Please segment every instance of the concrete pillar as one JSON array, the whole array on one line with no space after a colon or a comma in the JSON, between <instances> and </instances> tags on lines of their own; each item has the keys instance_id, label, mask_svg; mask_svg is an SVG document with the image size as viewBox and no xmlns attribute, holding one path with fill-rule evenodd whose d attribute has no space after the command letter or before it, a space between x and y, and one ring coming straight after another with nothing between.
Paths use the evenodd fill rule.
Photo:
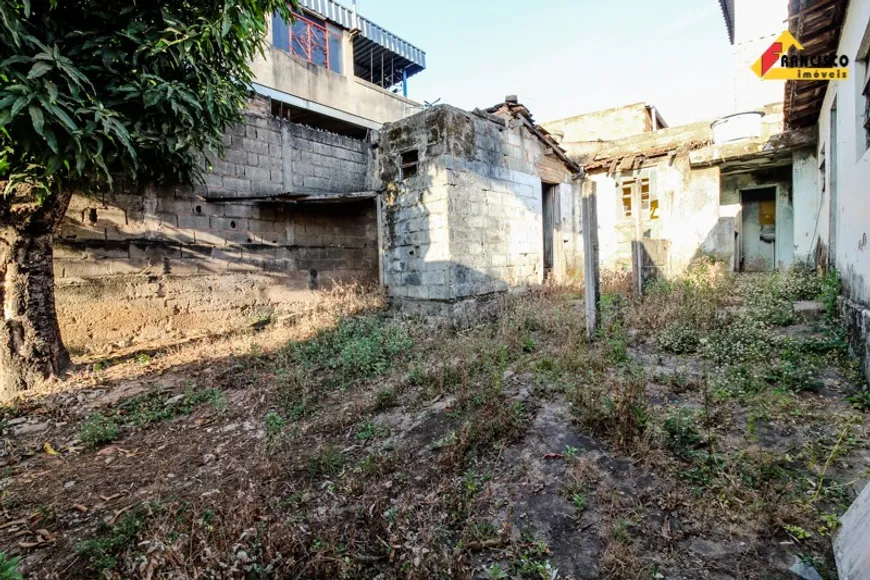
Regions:
<instances>
[{"instance_id":1,"label":"concrete pillar","mask_svg":"<svg viewBox=\"0 0 870 580\"><path fill-rule=\"evenodd\" d=\"M290 193L294 192L293 181L292 177L293 171L292 163L293 153L293 139L291 134L289 122L281 122L281 157L283 185L284 193Z\"/></svg>"},{"instance_id":2,"label":"concrete pillar","mask_svg":"<svg viewBox=\"0 0 870 580\"><path fill-rule=\"evenodd\" d=\"M583 182L582 191L582 214L584 258L585 305L586 311L587 339L591 341L595 338L600 322L600 287L599 254L596 183L590 180Z\"/></svg>"},{"instance_id":3,"label":"concrete pillar","mask_svg":"<svg viewBox=\"0 0 870 580\"><path fill-rule=\"evenodd\" d=\"M378 277L380 286L385 286L384 259L387 248L384 233L385 222L383 193L379 193L374 200L376 209L377 227L378 266Z\"/></svg>"}]
</instances>

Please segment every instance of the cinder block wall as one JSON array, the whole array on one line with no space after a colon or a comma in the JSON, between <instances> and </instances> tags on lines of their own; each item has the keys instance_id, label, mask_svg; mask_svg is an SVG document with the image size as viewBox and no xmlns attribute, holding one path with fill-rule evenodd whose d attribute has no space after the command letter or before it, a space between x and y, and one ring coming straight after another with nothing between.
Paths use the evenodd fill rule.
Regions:
<instances>
[{"instance_id":1,"label":"cinder block wall","mask_svg":"<svg viewBox=\"0 0 870 580\"><path fill-rule=\"evenodd\" d=\"M289 193L335 194L369 190L369 142L305 127L271 116L267 100L253 100L241 123L225 137L226 154L212 161L203 186L134 187L118 182L114 191L94 196L75 195L56 238L55 269L58 282L58 308L65 339L75 348L125 341L124 335L152 338L153 331L189 316L189 331L225 331L265 312L288 308L288 302L311 299L310 290L329 286L332 281L376 278L378 265L376 210L372 199L352 203L292 205L274 200L255 200L250 197ZM108 312L120 323L106 327L105 319ZM187 293L199 294L194 300L188 299Z\"/></svg>"},{"instance_id":2,"label":"cinder block wall","mask_svg":"<svg viewBox=\"0 0 870 580\"><path fill-rule=\"evenodd\" d=\"M384 249L384 279L391 297L408 300L450 301L504 291L510 287L539 283L543 280L542 182L537 165L544 155L542 144L525 129L446 106L440 106L384 127L377 156L379 175L385 186L384 209L385 232ZM568 207L569 216L557 217L555 258L560 261L555 271L560 274L577 265L577 228L573 208L579 205L579 188L568 182L566 171L566 182L560 186L556 214ZM401 168L403 152L417 151L419 162L415 176L408 177Z\"/></svg>"}]
</instances>

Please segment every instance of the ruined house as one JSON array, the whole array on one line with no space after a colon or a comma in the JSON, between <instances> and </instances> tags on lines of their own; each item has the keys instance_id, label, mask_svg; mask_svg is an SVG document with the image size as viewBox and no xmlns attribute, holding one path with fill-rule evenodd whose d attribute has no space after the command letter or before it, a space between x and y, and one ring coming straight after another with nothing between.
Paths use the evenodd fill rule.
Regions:
<instances>
[{"instance_id":1,"label":"ruined house","mask_svg":"<svg viewBox=\"0 0 870 580\"><path fill-rule=\"evenodd\" d=\"M464 308L470 299L548 280L561 281L582 267L580 233L580 170L545 130L536 126L529 111L510 96L506 102L486 110L469 112L445 105L433 107L411 117L384 126L376 150L379 187L384 192L381 199L383 281L391 298L406 308L428 314L449 314Z\"/></svg>"},{"instance_id":2,"label":"ruined house","mask_svg":"<svg viewBox=\"0 0 870 580\"><path fill-rule=\"evenodd\" d=\"M806 208L797 202L814 188L814 176L806 174L804 160L807 148L813 141L812 131L784 132L782 104L773 104L744 116L738 115L714 121L660 129L608 141L584 142L563 142L563 146L585 169L588 179L596 184L601 266L608 269L632 269L635 260L642 260L645 280L656 275L672 275L680 273L701 255L712 255L730 264L733 271L761 271L787 267L810 253ZM736 135L719 126L742 122Z\"/></svg>"},{"instance_id":3,"label":"ruined house","mask_svg":"<svg viewBox=\"0 0 870 580\"><path fill-rule=\"evenodd\" d=\"M635 270L637 286L654 276L679 274L701 255L710 255L727 262L733 271L761 271L785 268L797 261L806 261L813 251L814 197L817 178L808 161L816 137L811 129L792 130L785 126L780 83L758 81L750 66L781 32L786 4L769 3L757 10L750 1L721 2L735 59L735 113L685 126L668 126L655 107L641 103L544 123L546 129L563 134L562 147L585 168L588 180L595 183L601 268Z\"/></svg>"},{"instance_id":4,"label":"ruined house","mask_svg":"<svg viewBox=\"0 0 870 580\"><path fill-rule=\"evenodd\" d=\"M56 264L59 315L65 340L74 353L236 329L273 315L291 312L313 299L316 291L346 280L382 282L394 304L429 314L451 314L470 298L574 275L580 258L579 168L515 98L485 111L466 112L446 105L425 109L405 97L408 79L425 68L425 53L335 2L301 1L304 10L292 24L271 18L269 51L251 64L257 76L243 122L225 135L225 155L208 160L205 184L164 187L118 183L112 191L93 196L75 196L57 237Z\"/></svg>"}]
</instances>

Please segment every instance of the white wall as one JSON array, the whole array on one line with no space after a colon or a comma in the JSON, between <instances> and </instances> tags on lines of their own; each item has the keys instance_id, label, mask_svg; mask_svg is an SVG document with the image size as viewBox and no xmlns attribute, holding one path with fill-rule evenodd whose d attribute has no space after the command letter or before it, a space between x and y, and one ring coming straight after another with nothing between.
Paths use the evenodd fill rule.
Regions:
<instances>
[{"instance_id":1,"label":"white wall","mask_svg":"<svg viewBox=\"0 0 870 580\"><path fill-rule=\"evenodd\" d=\"M659 233L653 237L671 241L668 256L668 274L679 274L701 253L710 253L726 259L733 253L732 246L733 222L725 220L720 210L720 180L718 167L690 170L688 157L678 158L672 163L666 158L655 167L655 190L658 196L661 220ZM625 249L625 240L618 239L617 225L620 219L620 204L617 180L604 172L588 175L596 184L597 208L599 227L599 258L602 269L622 269L631 267L630 249L628 254L618 255L619 241Z\"/></svg>"},{"instance_id":2,"label":"white wall","mask_svg":"<svg viewBox=\"0 0 870 580\"><path fill-rule=\"evenodd\" d=\"M818 235L818 226L821 218L819 204L819 177L818 160L814 151L810 150L796 151L793 155L792 178L793 199L794 239L793 251L795 262L801 262L808 263L813 259Z\"/></svg>"},{"instance_id":3,"label":"white wall","mask_svg":"<svg viewBox=\"0 0 870 580\"><path fill-rule=\"evenodd\" d=\"M864 149L865 137L862 125L864 106L858 81L860 66L854 60L867 31L870 20L870 3L853 0L849 5L837 53L848 55L854 62L850 66L853 71L848 80L830 83L822 108L819 121L819 148L824 147L827 155L828 181L825 194L822 198L822 216L819 238L828 246L828 221L826 217L830 195L830 176L832 169L837 171L838 202L836 207L837 223L834 262L842 277L847 294L853 299L866 305L870 303L870 210L870 152ZM837 158L835 164L831 158L831 140L830 113L835 101L837 110Z\"/></svg>"}]
</instances>

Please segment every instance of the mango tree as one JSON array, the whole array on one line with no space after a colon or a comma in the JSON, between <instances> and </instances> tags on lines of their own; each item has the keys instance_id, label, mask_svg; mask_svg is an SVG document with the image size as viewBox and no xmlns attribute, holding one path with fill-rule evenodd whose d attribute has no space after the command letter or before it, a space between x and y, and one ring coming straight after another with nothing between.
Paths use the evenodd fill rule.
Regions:
<instances>
[{"instance_id":1,"label":"mango tree","mask_svg":"<svg viewBox=\"0 0 870 580\"><path fill-rule=\"evenodd\" d=\"M190 182L200 178L206 152L222 153L222 133L239 119L248 99L252 74L249 63L264 47L267 15L276 12L290 19L288 4L283 0L181 0L162 2L108 2L96 0L0 0L0 308L0 395L8 395L70 367L70 357L61 339L54 301L53 236L75 192L86 194L112 187L120 178L137 183Z\"/></svg>"}]
</instances>

